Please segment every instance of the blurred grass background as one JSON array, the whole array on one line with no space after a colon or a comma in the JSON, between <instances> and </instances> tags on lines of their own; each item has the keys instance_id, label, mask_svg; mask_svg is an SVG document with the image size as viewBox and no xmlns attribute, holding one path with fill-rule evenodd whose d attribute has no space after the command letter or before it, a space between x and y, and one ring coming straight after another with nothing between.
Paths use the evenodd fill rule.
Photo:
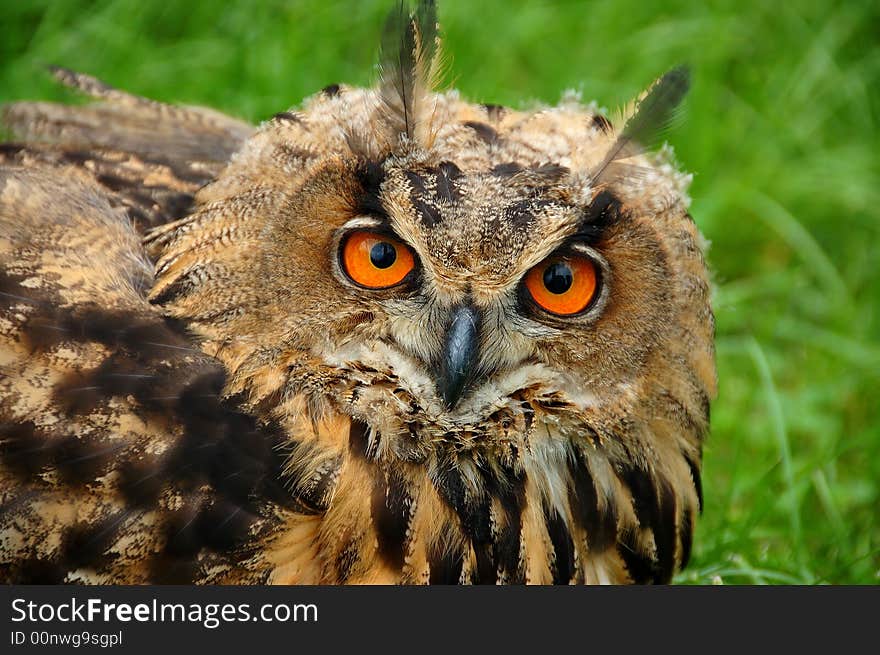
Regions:
<instances>
[{"instance_id":1,"label":"blurred grass background","mask_svg":"<svg viewBox=\"0 0 880 655\"><path fill-rule=\"evenodd\" d=\"M694 173L692 214L711 244L709 259L715 275L720 394L713 407L712 432L705 451L705 511L698 527L693 561L678 581L702 583L880 583L880 280L880 199L878 117L880 110L880 6L873 0L778 3L734 0L646 2L642 0L580 1L448 0L439 7L455 85L472 100L519 106L535 101L554 102L571 87L611 109L630 99L665 69L684 61L693 65L694 81L685 124L671 135L680 163ZM155 0L28 0L0 3L0 101L19 99L73 100L42 71L50 62L93 74L118 87L160 100L208 105L257 122L334 82L367 85L373 80L378 38L390 0L171 2Z\"/></svg>"}]
</instances>

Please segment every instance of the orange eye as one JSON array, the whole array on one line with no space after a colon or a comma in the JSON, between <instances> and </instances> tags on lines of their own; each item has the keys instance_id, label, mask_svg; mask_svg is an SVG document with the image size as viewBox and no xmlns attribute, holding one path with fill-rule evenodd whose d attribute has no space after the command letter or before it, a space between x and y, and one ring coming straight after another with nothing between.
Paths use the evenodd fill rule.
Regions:
<instances>
[{"instance_id":1,"label":"orange eye","mask_svg":"<svg viewBox=\"0 0 880 655\"><path fill-rule=\"evenodd\" d=\"M406 245L384 234L367 231L355 231L344 240L342 252L342 263L347 274L357 284L370 289L382 289L392 287L402 282L409 272L413 270L415 264L412 252Z\"/></svg>"},{"instance_id":2,"label":"orange eye","mask_svg":"<svg viewBox=\"0 0 880 655\"><path fill-rule=\"evenodd\" d=\"M524 281L527 290L536 304L547 312L562 316L574 315L584 310L594 297L597 289L596 265L587 257L573 255L551 257L533 268L527 274Z\"/></svg>"}]
</instances>

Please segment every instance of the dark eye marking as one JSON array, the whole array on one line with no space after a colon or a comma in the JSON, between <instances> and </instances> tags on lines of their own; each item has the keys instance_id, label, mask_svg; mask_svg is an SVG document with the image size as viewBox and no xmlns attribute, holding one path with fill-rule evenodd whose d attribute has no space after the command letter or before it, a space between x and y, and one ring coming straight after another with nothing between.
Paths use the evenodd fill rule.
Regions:
<instances>
[{"instance_id":1,"label":"dark eye marking","mask_svg":"<svg viewBox=\"0 0 880 655\"><path fill-rule=\"evenodd\" d=\"M535 222L535 216L548 207L558 206L555 202L543 199L524 199L512 203L503 209L502 217L513 227L519 229L527 229Z\"/></svg>"},{"instance_id":2,"label":"dark eye marking","mask_svg":"<svg viewBox=\"0 0 880 655\"><path fill-rule=\"evenodd\" d=\"M405 171L405 175L411 187L410 194L410 199L415 210L418 214L422 223L427 227L432 227L438 224L441 220L441 216L437 208L427 201L428 197L427 178L413 171Z\"/></svg>"},{"instance_id":3,"label":"dark eye marking","mask_svg":"<svg viewBox=\"0 0 880 655\"><path fill-rule=\"evenodd\" d=\"M385 217L386 213L380 198L381 186L385 179L386 174L381 162L373 160L368 160L361 163L354 172L363 190L357 200L355 211L360 214Z\"/></svg>"},{"instance_id":4,"label":"dark eye marking","mask_svg":"<svg viewBox=\"0 0 880 655\"><path fill-rule=\"evenodd\" d=\"M592 244L600 240L607 229L619 220L624 213L621 201L610 191L602 190L593 200L589 206L585 209L579 225L578 231L572 236L571 241L584 242Z\"/></svg>"},{"instance_id":5,"label":"dark eye marking","mask_svg":"<svg viewBox=\"0 0 880 655\"><path fill-rule=\"evenodd\" d=\"M442 219L442 215L438 209L432 205L419 199L413 204L420 217L422 223L427 227L433 227L440 223Z\"/></svg>"},{"instance_id":6,"label":"dark eye marking","mask_svg":"<svg viewBox=\"0 0 880 655\"><path fill-rule=\"evenodd\" d=\"M459 168L453 162L441 162L437 168L423 169L418 172L405 170L404 174L410 186L410 199L423 224L427 227L433 227L441 222L442 214L439 208L440 203L453 203L459 200L461 196L457 183L462 174Z\"/></svg>"},{"instance_id":7,"label":"dark eye marking","mask_svg":"<svg viewBox=\"0 0 880 655\"><path fill-rule=\"evenodd\" d=\"M412 188L411 192L414 197L418 196L427 194L426 178L416 172L407 170L404 173Z\"/></svg>"},{"instance_id":8,"label":"dark eye marking","mask_svg":"<svg viewBox=\"0 0 880 655\"><path fill-rule=\"evenodd\" d=\"M461 195L456 182L461 175L460 169L453 162L440 162L436 178L436 193L439 199L451 203L460 199Z\"/></svg>"}]
</instances>

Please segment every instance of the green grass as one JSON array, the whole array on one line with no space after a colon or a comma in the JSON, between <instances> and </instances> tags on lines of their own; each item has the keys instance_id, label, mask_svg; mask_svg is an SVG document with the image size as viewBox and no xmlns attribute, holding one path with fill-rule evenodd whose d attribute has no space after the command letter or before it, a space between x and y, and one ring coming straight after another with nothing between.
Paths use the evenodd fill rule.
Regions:
<instances>
[{"instance_id":1,"label":"green grass","mask_svg":"<svg viewBox=\"0 0 880 655\"><path fill-rule=\"evenodd\" d=\"M712 433L705 451L706 508L697 532L693 563L678 579L687 583L880 583L880 425L877 408L880 389L880 196L878 120L880 93L879 5L871 0L780 3L728 1L654 3L632 0L602 2L485 0L474 4L449 1L439 7L455 83L471 99L517 106L535 100L554 102L564 89L573 88L609 108L626 101L667 68L685 60L693 66L694 84L684 125L671 135L680 162L694 173L692 213L711 244L709 258L715 276L720 394L713 408ZM0 2L0 100L31 98L71 100L41 72L44 64L56 63L94 74L127 90L167 101L205 104L257 122L334 82L370 84L386 0L174 3L140 0Z\"/></svg>"}]
</instances>

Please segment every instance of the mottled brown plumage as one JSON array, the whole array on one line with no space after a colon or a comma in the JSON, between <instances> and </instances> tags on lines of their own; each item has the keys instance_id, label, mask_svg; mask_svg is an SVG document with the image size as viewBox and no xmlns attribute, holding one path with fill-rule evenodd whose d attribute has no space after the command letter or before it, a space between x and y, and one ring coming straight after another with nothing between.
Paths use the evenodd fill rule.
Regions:
<instances>
[{"instance_id":1,"label":"mottled brown plumage","mask_svg":"<svg viewBox=\"0 0 880 655\"><path fill-rule=\"evenodd\" d=\"M701 238L688 213L687 182L667 157L642 152L673 112L688 83L683 69L667 74L644 98L628 122L617 126L574 101L531 112L467 103L453 91L431 91L436 65L433 2L423 2L415 17L395 9L383 36L382 77L375 89L335 87L255 128L206 110L171 107L120 93L88 77L60 70L60 78L100 100L79 108L26 103L8 106L3 117L20 141L0 147L0 572L6 581L312 583L550 583L667 582L688 560L694 521L701 510L700 460L715 384L712 315ZM592 262L599 282L591 302L571 317L542 311L523 285L527 272L560 253ZM391 288L368 289L355 283L339 251L355 231L387 234L414 255L415 267Z\"/></svg>"}]
</instances>

